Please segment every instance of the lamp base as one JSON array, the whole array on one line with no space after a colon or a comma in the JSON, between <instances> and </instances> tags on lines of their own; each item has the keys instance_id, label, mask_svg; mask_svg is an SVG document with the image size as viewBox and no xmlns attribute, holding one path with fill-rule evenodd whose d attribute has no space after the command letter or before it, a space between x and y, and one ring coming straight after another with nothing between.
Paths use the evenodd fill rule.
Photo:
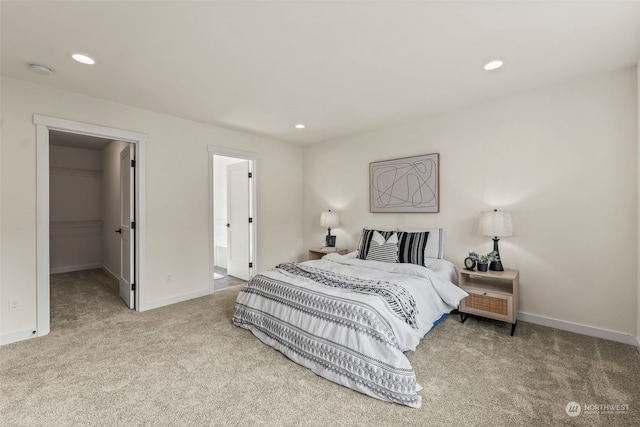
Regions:
<instances>
[{"instance_id":1,"label":"lamp base","mask_svg":"<svg viewBox=\"0 0 640 427\"><path fill-rule=\"evenodd\" d=\"M501 261L492 261L489 266L489 270L494 271L504 271L503 265L502 265Z\"/></svg>"},{"instance_id":2,"label":"lamp base","mask_svg":"<svg viewBox=\"0 0 640 427\"><path fill-rule=\"evenodd\" d=\"M496 253L497 259L496 261L492 261L489 266L489 270L492 271L504 271L503 265L502 265L499 252L498 243L499 239L496 237L493 238L494 246L493 251Z\"/></svg>"}]
</instances>

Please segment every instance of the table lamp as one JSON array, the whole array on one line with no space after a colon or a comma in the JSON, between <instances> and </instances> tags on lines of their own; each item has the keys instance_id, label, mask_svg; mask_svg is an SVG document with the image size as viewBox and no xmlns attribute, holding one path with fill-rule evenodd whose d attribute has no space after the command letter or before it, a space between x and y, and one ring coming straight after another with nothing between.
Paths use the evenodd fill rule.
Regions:
<instances>
[{"instance_id":1,"label":"table lamp","mask_svg":"<svg viewBox=\"0 0 640 427\"><path fill-rule=\"evenodd\" d=\"M338 217L337 213L330 210L321 212L320 225L323 227L327 227L328 231L325 242L326 246L333 247L335 246L335 238L332 238L331 233L331 228L334 228L338 226Z\"/></svg>"},{"instance_id":2,"label":"table lamp","mask_svg":"<svg viewBox=\"0 0 640 427\"><path fill-rule=\"evenodd\" d=\"M479 224L479 234L486 236L493 236L494 245L493 250L498 258L490 263L489 270L496 271L505 271L501 262L498 245L499 237L507 237L513 235L513 225L511 212L498 211L495 209L492 211L485 211L481 212Z\"/></svg>"}]
</instances>

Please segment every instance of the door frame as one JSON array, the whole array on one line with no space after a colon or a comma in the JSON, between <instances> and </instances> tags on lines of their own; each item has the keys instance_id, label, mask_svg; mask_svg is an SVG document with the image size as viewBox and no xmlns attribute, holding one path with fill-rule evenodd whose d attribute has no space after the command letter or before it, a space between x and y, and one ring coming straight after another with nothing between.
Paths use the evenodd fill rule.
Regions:
<instances>
[{"instance_id":1,"label":"door frame","mask_svg":"<svg viewBox=\"0 0 640 427\"><path fill-rule=\"evenodd\" d=\"M128 142L134 144L136 161L135 173L136 181L135 197L136 209L136 223L135 236L136 240L135 273L136 292L135 297L136 311L144 311L145 305L143 295L146 276L146 165L146 144L148 139L146 134L41 115L33 114L33 122L36 127L36 264L36 336L44 336L50 332L50 263L49 230L50 226L49 185L49 131L53 130Z\"/></svg>"},{"instance_id":2,"label":"door frame","mask_svg":"<svg viewBox=\"0 0 640 427\"><path fill-rule=\"evenodd\" d=\"M249 169L252 174L252 180L251 184L249 213L252 219L250 230L249 261L253 264L253 268L250 268L249 274L251 278L258 267L257 246L259 219L257 215L258 195L257 165L259 158L257 153L249 152L211 145L207 146L209 166L209 216L210 242L209 291L212 293L216 291L214 283L215 250L214 237L214 155L243 159L249 161Z\"/></svg>"}]
</instances>

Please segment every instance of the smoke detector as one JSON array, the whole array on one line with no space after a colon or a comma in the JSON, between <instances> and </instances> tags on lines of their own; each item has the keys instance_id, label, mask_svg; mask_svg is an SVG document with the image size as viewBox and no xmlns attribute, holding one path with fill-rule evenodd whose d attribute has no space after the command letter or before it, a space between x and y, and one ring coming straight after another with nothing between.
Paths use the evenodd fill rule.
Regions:
<instances>
[{"instance_id":1,"label":"smoke detector","mask_svg":"<svg viewBox=\"0 0 640 427\"><path fill-rule=\"evenodd\" d=\"M53 70L50 68L46 66L38 64L32 63L29 64L29 69L34 72L38 74L44 75L48 75L52 74Z\"/></svg>"}]
</instances>

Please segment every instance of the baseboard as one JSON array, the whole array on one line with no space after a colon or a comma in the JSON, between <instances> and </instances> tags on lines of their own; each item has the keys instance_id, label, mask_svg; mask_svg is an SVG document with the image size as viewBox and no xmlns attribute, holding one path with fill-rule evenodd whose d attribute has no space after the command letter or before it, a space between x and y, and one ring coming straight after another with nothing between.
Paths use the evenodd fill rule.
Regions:
<instances>
[{"instance_id":1,"label":"baseboard","mask_svg":"<svg viewBox=\"0 0 640 427\"><path fill-rule=\"evenodd\" d=\"M37 332L35 328L34 329L30 329L12 333L8 334L0 335L0 345L4 345L33 338L37 337Z\"/></svg>"},{"instance_id":2,"label":"baseboard","mask_svg":"<svg viewBox=\"0 0 640 427\"><path fill-rule=\"evenodd\" d=\"M149 302L141 302L139 311L145 311L177 303L182 302L196 298L210 295L214 292L206 288L206 290L188 294L181 295L174 297L160 300L156 300Z\"/></svg>"},{"instance_id":3,"label":"baseboard","mask_svg":"<svg viewBox=\"0 0 640 427\"><path fill-rule=\"evenodd\" d=\"M116 280L119 281L119 276L114 273L108 268L103 264L102 266L101 264L101 268Z\"/></svg>"},{"instance_id":4,"label":"baseboard","mask_svg":"<svg viewBox=\"0 0 640 427\"><path fill-rule=\"evenodd\" d=\"M600 338L623 343L635 346L638 348L639 343L637 338L632 335L623 333L570 322L560 320L521 312L518 315L518 319L523 321L567 331L589 336Z\"/></svg>"},{"instance_id":5,"label":"baseboard","mask_svg":"<svg viewBox=\"0 0 640 427\"><path fill-rule=\"evenodd\" d=\"M86 270L101 268L103 268L104 267L100 264L89 264L85 265L82 265L62 267L51 268L50 270L50 274L56 274L70 272Z\"/></svg>"},{"instance_id":6,"label":"baseboard","mask_svg":"<svg viewBox=\"0 0 640 427\"><path fill-rule=\"evenodd\" d=\"M103 264L101 267L106 273L114 279L112 287L115 290L119 292L119 286L120 278L117 276L108 268Z\"/></svg>"}]
</instances>

